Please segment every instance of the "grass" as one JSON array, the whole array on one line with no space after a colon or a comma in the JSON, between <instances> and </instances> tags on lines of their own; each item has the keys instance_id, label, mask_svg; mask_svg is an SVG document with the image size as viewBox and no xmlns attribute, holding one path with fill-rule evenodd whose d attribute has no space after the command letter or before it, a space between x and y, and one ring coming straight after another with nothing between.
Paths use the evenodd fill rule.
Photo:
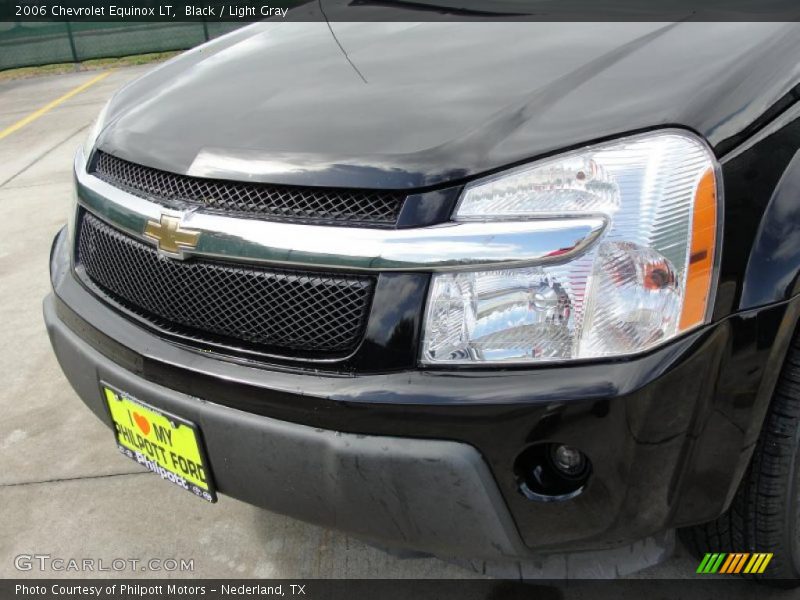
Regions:
<instances>
[{"instance_id":1,"label":"grass","mask_svg":"<svg viewBox=\"0 0 800 600\"><path fill-rule=\"evenodd\" d=\"M148 64L166 60L180 53L180 51L171 51L142 54L118 58L105 58L88 60L78 63L63 63L11 69L0 71L0 81L31 78L46 75L58 74L114 68Z\"/></svg>"}]
</instances>

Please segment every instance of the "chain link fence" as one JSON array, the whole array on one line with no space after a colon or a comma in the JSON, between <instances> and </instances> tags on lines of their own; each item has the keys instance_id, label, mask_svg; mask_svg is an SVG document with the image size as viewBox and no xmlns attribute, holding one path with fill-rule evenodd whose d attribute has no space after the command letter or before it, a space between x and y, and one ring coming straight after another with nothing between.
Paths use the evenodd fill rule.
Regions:
<instances>
[{"instance_id":1,"label":"chain link fence","mask_svg":"<svg viewBox=\"0 0 800 600\"><path fill-rule=\"evenodd\" d=\"M245 25L237 22L181 22L177 23L95 22L0 22L0 70L21 67L84 61L99 58L113 58L138 54L187 49Z\"/></svg>"}]
</instances>

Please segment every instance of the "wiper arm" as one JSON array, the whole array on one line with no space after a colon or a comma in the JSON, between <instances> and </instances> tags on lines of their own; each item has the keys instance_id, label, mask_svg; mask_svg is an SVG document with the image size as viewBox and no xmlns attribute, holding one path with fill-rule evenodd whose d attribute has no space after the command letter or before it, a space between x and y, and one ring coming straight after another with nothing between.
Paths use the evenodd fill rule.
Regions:
<instances>
[{"instance_id":1,"label":"wiper arm","mask_svg":"<svg viewBox=\"0 0 800 600\"><path fill-rule=\"evenodd\" d=\"M322 5L322 0L318 0L318 6L324 18L328 28L334 40L344 57L362 81L366 84L368 83L365 77L351 59L336 35L328 17Z\"/></svg>"}]
</instances>

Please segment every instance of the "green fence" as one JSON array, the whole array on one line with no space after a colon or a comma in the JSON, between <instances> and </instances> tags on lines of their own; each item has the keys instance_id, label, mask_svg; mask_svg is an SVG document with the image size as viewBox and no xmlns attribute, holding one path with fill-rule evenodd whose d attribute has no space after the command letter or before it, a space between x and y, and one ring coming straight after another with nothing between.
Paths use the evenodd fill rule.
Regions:
<instances>
[{"instance_id":1,"label":"green fence","mask_svg":"<svg viewBox=\"0 0 800 600\"><path fill-rule=\"evenodd\" d=\"M82 61L90 59L118 57L146 53L186 49L245 25L237 22L185 22L174 23L96 22L17 22L13 23L0 23L0 70L19 67Z\"/></svg>"}]
</instances>

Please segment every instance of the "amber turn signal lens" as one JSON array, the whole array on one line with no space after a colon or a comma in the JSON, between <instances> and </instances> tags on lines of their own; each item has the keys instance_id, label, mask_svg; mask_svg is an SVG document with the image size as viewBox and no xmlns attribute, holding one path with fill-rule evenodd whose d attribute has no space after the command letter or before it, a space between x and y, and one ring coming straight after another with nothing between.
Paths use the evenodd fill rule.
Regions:
<instances>
[{"instance_id":1,"label":"amber turn signal lens","mask_svg":"<svg viewBox=\"0 0 800 600\"><path fill-rule=\"evenodd\" d=\"M696 189L693 212L692 233L685 292L679 328L684 330L703 323L705 319L713 275L714 256L717 227L717 195L715 175L713 169L708 169L701 178Z\"/></svg>"}]
</instances>

